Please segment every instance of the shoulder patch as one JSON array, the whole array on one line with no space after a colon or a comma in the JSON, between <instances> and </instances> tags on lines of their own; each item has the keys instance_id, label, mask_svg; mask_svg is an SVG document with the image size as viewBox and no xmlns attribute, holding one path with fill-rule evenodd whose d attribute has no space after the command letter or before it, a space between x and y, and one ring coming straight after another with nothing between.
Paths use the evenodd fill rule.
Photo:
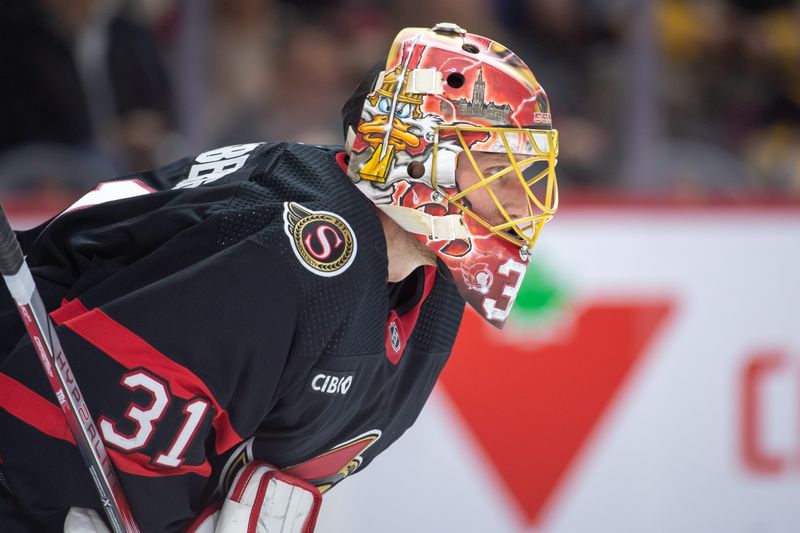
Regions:
<instances>
[{"instance_id":1,"label":"shoulder patch","mask_svg":"<svg viewBox=\"0 0 800 533\"><path fill-rule=\"evenodd\" d=\"M329 277L341 274L351 265L356 255L357 244L354 232L348 223L341 217L333 213L324 211L313 211L295 202L284 202L284 229L289 238L293 250L303 266L314 274Z\"/></svg>"}]
</instances>

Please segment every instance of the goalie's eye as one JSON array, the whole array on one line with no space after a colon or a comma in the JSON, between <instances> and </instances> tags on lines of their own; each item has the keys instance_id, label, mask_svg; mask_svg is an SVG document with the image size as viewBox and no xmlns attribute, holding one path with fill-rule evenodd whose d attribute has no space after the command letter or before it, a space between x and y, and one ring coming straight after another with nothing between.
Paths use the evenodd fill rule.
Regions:
<instances>
[{"instance_id":1,"label":"goalie's eye","mask_svg":"<svg viewBox=\"0 0 800 533\"><path fill-rule=\"evenodd\" d=\"M391 106L391 105L388 99L384 97L381 97L378 102L377 106L379 111L383 113L388 114L390 110Z\"/></svg>"},{"instance_id":2,"label":"goalie's eye","mask_svg":"<svg viewBox=\"0 0 800 533\"><path fill-rule=\"evenodd\" d=\"M483 171L484 178L487 178L508 168L507 166L494 166L489 168L488 168Z\"/></svg>"}]
</instances>

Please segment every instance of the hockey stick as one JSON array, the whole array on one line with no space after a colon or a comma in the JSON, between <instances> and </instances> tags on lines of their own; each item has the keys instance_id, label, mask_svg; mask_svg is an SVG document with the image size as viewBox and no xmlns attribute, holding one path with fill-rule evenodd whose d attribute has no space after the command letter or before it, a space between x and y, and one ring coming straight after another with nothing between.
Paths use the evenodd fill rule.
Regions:
<instances>
[{"instance_id":1,"label":"hockey stick","mask_svg":"<svg viewBox=\"0 0 800 533\"><path fill-rule=\"evenodd\" d=\"M72 434L88 468L109 521L115 533L138 533L139 531L105 448L56 335L55 328L46 311L16 237L1 206L0 207L0 272L14 300L52 388L58 400Z\"/></svg>"}]
</instances>

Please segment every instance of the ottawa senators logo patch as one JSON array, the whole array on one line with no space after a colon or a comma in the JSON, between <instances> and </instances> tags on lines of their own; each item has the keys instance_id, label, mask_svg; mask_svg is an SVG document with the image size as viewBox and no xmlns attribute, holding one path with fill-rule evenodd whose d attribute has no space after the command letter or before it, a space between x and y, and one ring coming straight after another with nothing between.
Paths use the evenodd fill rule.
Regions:
<instances>
[{"instance_id":1,"label":"ottawa senators logo patch","mask_svg":"<svg viewBox=\"0 0 800 533\"><path fill-rule=\"evenodd\" d=\"M353 230L347 222L336 214L324 211L312 211L295 202L285 202L284 217L285 222L284 229L289 237L292 248L304 267L315 274L327 277L338 275L345 271L351 264L356 255L357 245Z\"/></svg>"}]
</instances>

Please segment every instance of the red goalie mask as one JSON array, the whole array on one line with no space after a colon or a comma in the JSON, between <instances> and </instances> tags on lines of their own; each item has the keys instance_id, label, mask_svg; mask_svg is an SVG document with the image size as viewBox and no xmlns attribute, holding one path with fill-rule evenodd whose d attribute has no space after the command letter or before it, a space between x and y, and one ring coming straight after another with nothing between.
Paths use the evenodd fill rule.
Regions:
<instances>
[{"instance_id":1,"label":"red goalie mask","mask_svg":"<svg viewBox=\"0 0 800 533\"><path fill-rule=\"evenodd\" d=\"M466 301L495 326L502 326L511 309L542 226L556 213L558 199L555 171L559 140L552 126L547 96L527 66L506 47L483 37L470 34L455 25L443 23L432 29L409 28L400 32L393 43L384 69L378 73L364 101L359 119L348 129L349 175L364 194L399 225L416 236L445 262Z\"/></svg>"}]
</instances>

